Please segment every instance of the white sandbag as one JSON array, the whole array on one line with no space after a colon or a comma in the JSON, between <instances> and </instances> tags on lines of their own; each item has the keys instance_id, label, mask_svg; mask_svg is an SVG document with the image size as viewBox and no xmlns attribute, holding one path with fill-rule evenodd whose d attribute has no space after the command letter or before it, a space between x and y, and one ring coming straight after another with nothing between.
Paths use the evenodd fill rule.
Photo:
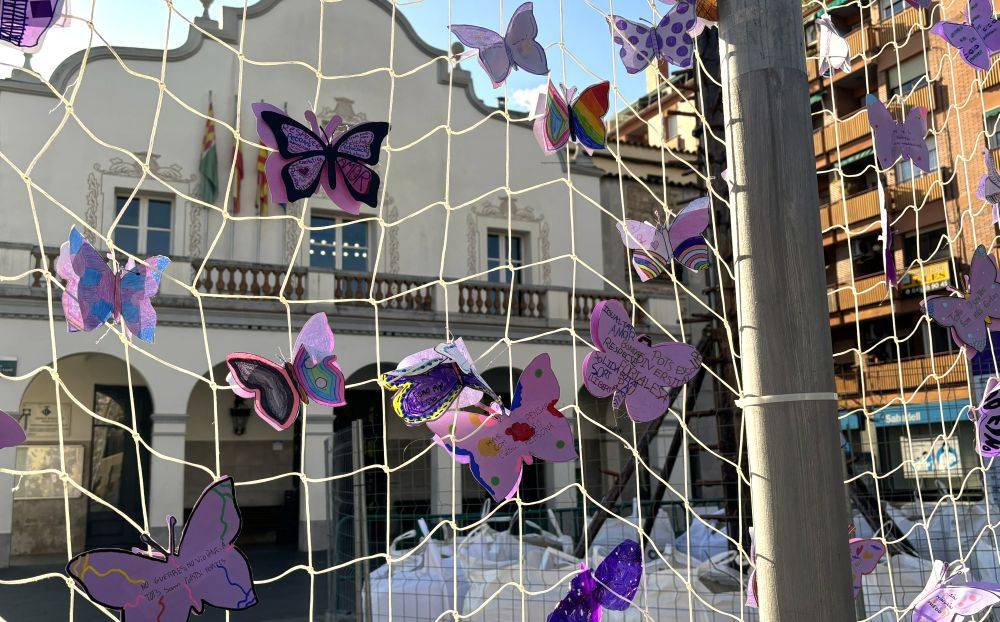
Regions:
<instances>
[{"instance_id":1,"label":"white sandbag","mask_svg":"<svg viewBox=\"0 0 1000 622\"><path fill-rule=\"evenodd\" d=\"M644 514L640 519L638 502L633 500L631 512L626 522L614 516L609 516L595 537L590 543L592 550L598 552L601 558L625 539L639 541L639 535L635 525L642 527L646 519ZM651 531L645 535L660 551L663 555L667 556L673 547L675 536L674 529L668 513L661 507L658 511ZM652 560L656 556L647 545L646 556L647 561Z\"/></svg>"},{"instance_id":2,"label":"white sandbag","mask_svg":"<svg viewBox=\"0 0 1000 622\"><path fill-rule=\"evenodd\" d=\"M579 567L576 559L556 549L546 549L524 544L523 564L519 566L516 559L494 564L483 559L482 567L474 567L469 562L470 589L464 600L461 613L471 621L484 622L531 620L545 620L568 591L571 577ZM525 591L524 595L517 587L522 585ZM543 592L539 594L530 594L526 592Z\"/></svg>"},{"instance_id":3,"label":"white sandbag","mask_svg":"<svg viewBox=\"0 0 1000 622\"><path fill-rule=\"evenodd\" d=\"M720 519L724 516L724 510L717 508L697 508L696 511L701 520L692 516L690 528L690 554L693 560L700 562L710 559L712 556L724 553L729 550L729 543L726 537L728 533L728 525L722 523ZM680 553L687 554L689 544L687 533L683 533L675 538L675 546Z\"/></svg>"}]
</instances>

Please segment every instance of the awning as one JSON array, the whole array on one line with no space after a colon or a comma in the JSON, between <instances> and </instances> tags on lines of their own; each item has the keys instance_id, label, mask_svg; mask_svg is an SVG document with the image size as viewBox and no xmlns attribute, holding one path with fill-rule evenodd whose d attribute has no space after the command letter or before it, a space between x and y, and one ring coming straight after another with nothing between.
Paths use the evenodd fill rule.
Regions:
<instances>
[{"instance_id":1,"label":"awning","mask_svg":"<svg viewBox=\"0 0 1000 622\"><path fill-rule=\"evenodd\" d=\"M874 414L874 426L881 427L902 426L908 423L914 425L952 422L966 415L969 409L969 402L954 400L941 403L933 402L906 405L905 412L903 406L897 404L883 408ZM862 415L859 411L848 414L841 412L840 424L841 430L853 430L862 428Z\"/></svg>"},{"instance_id":2,"label":"awning","mask_svg":"<svg viewBox=\"0 0 1000 622\"><path fill-rule=\"evenodd\" d=\"M864 159L872 157L873 153L873 148L868 148L860 151L849 156L842 158L840 162L841 166Z\"/></svg>"},{"instance_id":3,"label":"awning","mask_svg":"<svg viewBox=\"0 0 1000 622\"><path fill-rule=\"evenodd\" d=\"M810 105L813 105L819 102L821 102L823 97L822 92L816 92L818 93L813 93L810 97Z\"/></svg>"},{"instance_id":4,"label":"awning","mask_svg":"<svg viewBox=\"0 0 1000 622\"><path fill-rule=\"evenodd\" d=\"M861 413L854 412L846 416L841 415L839 422L842 430L850 430L861 429L861 419L862 421Z\"/></svg>"}]
</instances>

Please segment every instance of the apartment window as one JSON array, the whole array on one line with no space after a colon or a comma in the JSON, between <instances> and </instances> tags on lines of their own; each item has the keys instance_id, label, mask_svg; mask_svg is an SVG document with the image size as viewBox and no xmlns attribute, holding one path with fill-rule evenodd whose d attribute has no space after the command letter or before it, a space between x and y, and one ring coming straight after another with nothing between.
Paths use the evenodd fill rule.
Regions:
<instances>
[{"instance_id":1,"label":"apartment window","mask_svg":"<svg viewBox=\"0 0 1000 622\"><path fill-rule=\"evenodd\" d=\"M852 237L851 244L851 255L853 262L853 272L855 279L883 272L884 268L884 260L882 252L882 243L877 232Z\"/></svg>"},{"instance_id":2,"label":"apartment window","mask_svg":"<svg viewBox=\"0 0 1000 622\"><path fill-rule=\"evenodd\" d=\"M987 137L987 144L990 149L995 149L1000 147L1000 121L1000 108L987 112L985 116L985 130Z\"/></svg>"},{"instance_id":3,"label":"apartment window","mask_svg":"<svg viewBox=\"0 0 1000 622\"><path fill-rule=\"evenodd\" d=\"M674 137L678 135L678 116L671 114L666 117L665 126L666 134L666 138L669 139Z\"/></svg>"},{"instance_id":4,"label":"apartment window","mask_svg":"<svg viewBox=\"0 0 1000 622\"><path fill-rule=\"evenodd\" d=\"M896 165L895 171L897 184L909 181L925 173L914 165L911 160L905 160ZM925 138L930 155L929 162L929 170L932 171L936 170L938 166L938 161L936 149L936 142L933 136Z\"/></svg>"},{"instance_id":5,"label":"apartment window","mask_svg":"<svg viewBox=\"0 0 1000 622\"><path fill-rule=\"evenodd\" d=\"M942 242L942 238L947 238L947 232L945 228L938 228L907 235L904 241L904 261L908 265L917 260L918 239L919 243L920 254L926 262L949 256L949 246L946 240Z\"/></svg>"},{"instance_id":6,"label":"apartment window","mask_svg":"<svg viewBox=\"0 0 1000 622\"><path fill-rule=\"evenodd\" d=\"M367 222L351 222L340 218L318 215L313 215L310 220L311 227L309 244L310 266L315 267L349 271L364 272L368 271L368 257L369 251Z\"/></svg>"},{"instance_id":7,"label":"apartment window","mask_svg":"<svg viewBox=\"0 0 1000 622\"><path fill-rule=\"evenodd\" d=\"M889 96L896 95L906 97L914 90L927 83L927 79L923 55L918 54L891 67L886 73L886 80Z\"/></svg>"},{"instance_id":8,"label":"apartment window","mask_svg":"<svg viewBox=\"0 0 1000 622\"><path fill-rule=\"evenodd\" d=\"M527 235L521 233L513 232L510 236L505 232L489 232L487 236L487 268L491 270L508 264L508 249L509 251L509 264L515 268L524 266ZM509 283L511 275L510 270L497 270L488 273L488 282ZM514 274L515 283L523 283L523 271L517 270Z\"/></svg>"},{"instance_id":9,"label":"apartment window","mask_svg":"<svg viewBox=\"0 0 1000 622\"><path fill-rule=\"evenodd\" d=\"M114 242L116 246L133 255L171 255L172 201L166 198L138 195L129 200L129 195L118 195L116 199L116 215L122 214L114 231Z\"/></svg>"},{"instance_id":10,"label":"apartment window","mask_svg":"<svg viewBox=\"0 0 1000 622\"><path fill-rule=\"evenodd\" d=\"M892 15L900 13L907 8L908 4L903 0L879 0L880 12L883 19L888 19L892 17Z\"/></svg>"}]
</instances>

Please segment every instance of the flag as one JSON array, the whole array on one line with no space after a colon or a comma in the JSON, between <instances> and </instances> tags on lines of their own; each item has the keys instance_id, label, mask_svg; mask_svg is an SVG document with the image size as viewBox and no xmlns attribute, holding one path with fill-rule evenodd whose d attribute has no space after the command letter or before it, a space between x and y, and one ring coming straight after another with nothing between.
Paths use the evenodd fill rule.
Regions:
<instances>
[{"instance_id":1,"label":"flag","mask_svg":"<svg viewBox=\"0 0 1000 622\"><path fill-rule=\"evenodd\" d=\"M265 164L270 151L259 147L256 166L257 176L256 212L260 216L268 216L270 197L269 187L265 171Z\"/></svg>"},{"instance_id":2,"label":"flag","mask_svg":"<svg viewBox=\"0 0 1000 622\"><path fill-rule=\"evenodd\" d=\"M200 180L197 194L200 199L213 205L217 197L218 181L218 160L215 137L214 109L210 98L201 151L199 167Z\"/></svg>"},{"instance_id":3,"label":"flag","mask_svg":"<svg viewBox=\"0 0 1000 622\"><path fill-rule=\"evenodd\" d=\"M237 139L234 146L235 152L235 179L232 188L232 213L235 215L240 213L241 204L240 197L240 190L244 175L244 165L240 141Z\"/></svg>"}]
</instances>

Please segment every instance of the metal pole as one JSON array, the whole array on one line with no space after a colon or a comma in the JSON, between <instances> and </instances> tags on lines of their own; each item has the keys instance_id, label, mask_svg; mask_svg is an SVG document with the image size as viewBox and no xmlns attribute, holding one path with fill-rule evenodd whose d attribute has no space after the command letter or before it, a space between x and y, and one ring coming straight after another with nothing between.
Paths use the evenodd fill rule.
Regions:
<instances>
[{"instance_id":1,"label":"metal pole","mask_svg":"<svg viewBox=\"0 0 1000 622\"><path fill-rule=\"evenodd\" d=\"M720 50L729 165L736 181L731 195L737 254L736 262L743 391L755 534L758 596L762 622L847 622L855 620L848 547L848 521L833 376L832 352L819 217L819 205L806 72L800 0L740 0L719 3Z\"/></svg>"}]
</instances>

